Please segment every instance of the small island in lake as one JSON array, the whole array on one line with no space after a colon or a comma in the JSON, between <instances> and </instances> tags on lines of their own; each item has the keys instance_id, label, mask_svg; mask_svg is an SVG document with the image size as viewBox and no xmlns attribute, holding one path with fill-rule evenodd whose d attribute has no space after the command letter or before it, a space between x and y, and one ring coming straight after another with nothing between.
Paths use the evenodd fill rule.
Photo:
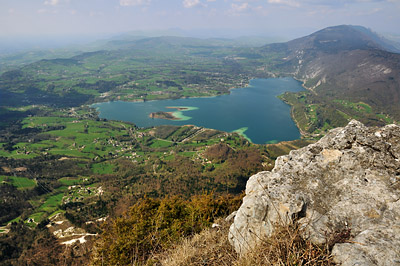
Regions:
<instances>
[{"instance_id":1,"label":"small island in lake","mask_svg":"<svg viewBox=\"0 0 400 266\"><path fill-rule=\"evenodd\" d=\"M149 114L149 115L150 118L154 118L170 120L180 120L180 119L174 116L173 113L174 112L166 112L160 111L158 112L153 112Z\"/></svg>"},{"instance_id":2,"label":"small island in lake","mask_svg":"<svg viewBox=\"0 0 400 266\"><path fill-rule=\"evenodd\" d=\"M176 112L171 112L157 111L159 112L154 112L150 113L149 117L152 118L164 119L169 120L181 120L181 118L177 117L174 113ZM190 109L186 107L167 107L165 108L171 109L175 109L178 111L184 111Z\"/></svg>"}]
</instances>

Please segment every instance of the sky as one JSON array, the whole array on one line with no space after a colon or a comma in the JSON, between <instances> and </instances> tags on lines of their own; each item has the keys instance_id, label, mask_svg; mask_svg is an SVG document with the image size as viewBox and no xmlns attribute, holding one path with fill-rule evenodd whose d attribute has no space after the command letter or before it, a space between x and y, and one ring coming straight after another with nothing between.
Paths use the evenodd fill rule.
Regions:
<instances>
[{"instance_id":1,"label":"sky","mask_svg":"<svg viewBox=\"0 0 400 266\"><path fill-rule=\"evenodd\" d=\"M400 0L247 0L0 0L0 37L25 36L58 36L116 34L124 32L135 31L161 30L175 28L191 31L227 32L231 31L241 35L279 35L288 37L301 37L296 35L306 34L328 26L345 24L360 25L370 28L376 32L400 34Z\"/></svg>"}]
</instances>

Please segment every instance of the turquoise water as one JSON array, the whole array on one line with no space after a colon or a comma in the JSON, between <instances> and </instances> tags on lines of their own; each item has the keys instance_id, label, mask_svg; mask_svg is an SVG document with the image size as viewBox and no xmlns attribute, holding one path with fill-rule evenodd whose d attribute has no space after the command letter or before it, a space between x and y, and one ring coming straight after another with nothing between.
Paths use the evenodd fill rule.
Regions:
<instances>
[{"instance_id":1,"label":"turquoise water","mask_svg":"<svg viewBox=\"0 0 400 266\"><path fill-rule=\"evenodd\" d=\"M190 124L230 132L237 130L242 133L254 143L260 144L269 142L299 139L300 135L299 131L292 119L290 115L290 106L275 97L287 91L296 92L303 90L301 83L291 78L271 78L269 79L257 79L251 80L249 87L235 89L228 95L205 98L192 98L172 100L167 100L143 102L125 102L119 101L93 104L92 106L98 109L100 118L116 120L129 121L134 123L140 127L148 127L167 124L174 125L185 125ZM176 112L176 109L170 109L166 107L194 107L175 114L183 119L179 121L173 120L155 119L149 118L150 113L159 111L172 112Z\"/></svg>"}]
</instances>

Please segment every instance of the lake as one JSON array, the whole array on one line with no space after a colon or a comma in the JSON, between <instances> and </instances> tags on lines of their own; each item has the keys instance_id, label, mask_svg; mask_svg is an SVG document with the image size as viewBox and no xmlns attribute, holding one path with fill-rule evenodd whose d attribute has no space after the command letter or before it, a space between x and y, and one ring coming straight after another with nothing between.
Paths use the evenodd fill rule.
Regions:
<instances>
[{"instance_id":1,"label":"lake","mask_svg":"<svg viewBox=\"0 0 400 266\"><path fill-rule=\"evenodd\" d=\"M98 110L100 118L133 122L140 127L148 127L168 124L173 125L185 125L189 124L209 128L230 132L235 131L239 132L253 142L259 144L298 139L301 135L290 115L290 106L275 97L287 91L296 92L304 90L300 82L292 78L281 78L257 79L251 80L249 86L244 88L233 89L229 95L201 98L191 98L142 102L129 102L117 101L93 104L92 106ZM181 120L168 120L149 117L150 113L159 111L168 112L174 112L174 115L181 118ZM177 111L166 107L188 107L186 111Z\"/></svg>"}]
</instances>

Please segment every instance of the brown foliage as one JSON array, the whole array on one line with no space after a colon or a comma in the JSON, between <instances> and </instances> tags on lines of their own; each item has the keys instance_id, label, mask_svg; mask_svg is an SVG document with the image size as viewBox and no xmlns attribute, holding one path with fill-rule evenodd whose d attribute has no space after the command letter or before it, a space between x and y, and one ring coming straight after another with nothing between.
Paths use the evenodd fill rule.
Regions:
<instances>
[{"instance_id":1,"label":"brown foliage","mask_svg":"<svg viewBox=\"0 0 400 266\"><path fill-rule=\"evenodd\" d=\"M230 223L228 223L223 220L218 220L220 227L216 228L209 228L204 230L199 234L190 239L186 239L180 244L160 255L156 256L153 260L157 259L164 266L198 266L202 265L213 266L226 266L230 265L239 266L268 265L309 265L313 266L322 265L334 265L331 258L328 245L321 247L301 238L301 231L292 225L279 227L277 231L269 238L263 239L255 249L239 257L228 242L228 232Z\"/></svg>"},{"instance_id":2,"label":"brown foliage","mask_svg":"<svg viewBox=\"0 0 400 266\"><path fill-rule=\"evenodd\" d=\"M238 257L233 248L228 241L228 235L229 223L222 219L220 219L214 222L220 226L212 228L208 228L197 234L191 238L186 239L172 248L161 254L154 256L151 261L157 261L164 266L185 266L189 265L198 266L208 265L223 266L233 265L233 261L237 261Z\"/></svg>"},{"instance_id":3,"label":"brown foliage","mask_svg":"<svg viewBox=\"0 0 400 266\"><path fill-rule=\"evenodd\" d=\"M203 229L211 225L212 221L218 217L225 216L238 207L241 201L241 197L223 196L217 197L211 194L206 194L199 196L195 196L188 200L177 197L169 197L161 199L144 198L140 200L122 217L117 218L109 222L105 227L100 240L96 246L93 258L93 265L125 265L129 264L140 265L145 264L147 260L152 254L159 253L180 241L185 237L198 233Z\"/></svg>"},{"instance_id":4,"label":"brown foliage","mask_svg":"<svg viewBox=\"0 0 400 266\"><path fill-rule=\"evenodd\" d=\"M227 160L233 152L232 148L230 148L227 144L219 143L220 144L216 144L208 148L204 153L205 156L214 163L221 163Z\"/></svg>"},{"instance_id":5,"label":"brown foliage","mask_svg":"<svg viewBox=\"0 0 400 266\"><path fill-rule=\"evenodd\" d=\"M330 252L329 245L322 246L318 246L303 238L301 229L294 225L280 226L278 225L276 232L269 238L263 239L255 249L238 259L236 265L241 266L264 265L316 265L334 265Z\"/></svg>"}]
</instances>

